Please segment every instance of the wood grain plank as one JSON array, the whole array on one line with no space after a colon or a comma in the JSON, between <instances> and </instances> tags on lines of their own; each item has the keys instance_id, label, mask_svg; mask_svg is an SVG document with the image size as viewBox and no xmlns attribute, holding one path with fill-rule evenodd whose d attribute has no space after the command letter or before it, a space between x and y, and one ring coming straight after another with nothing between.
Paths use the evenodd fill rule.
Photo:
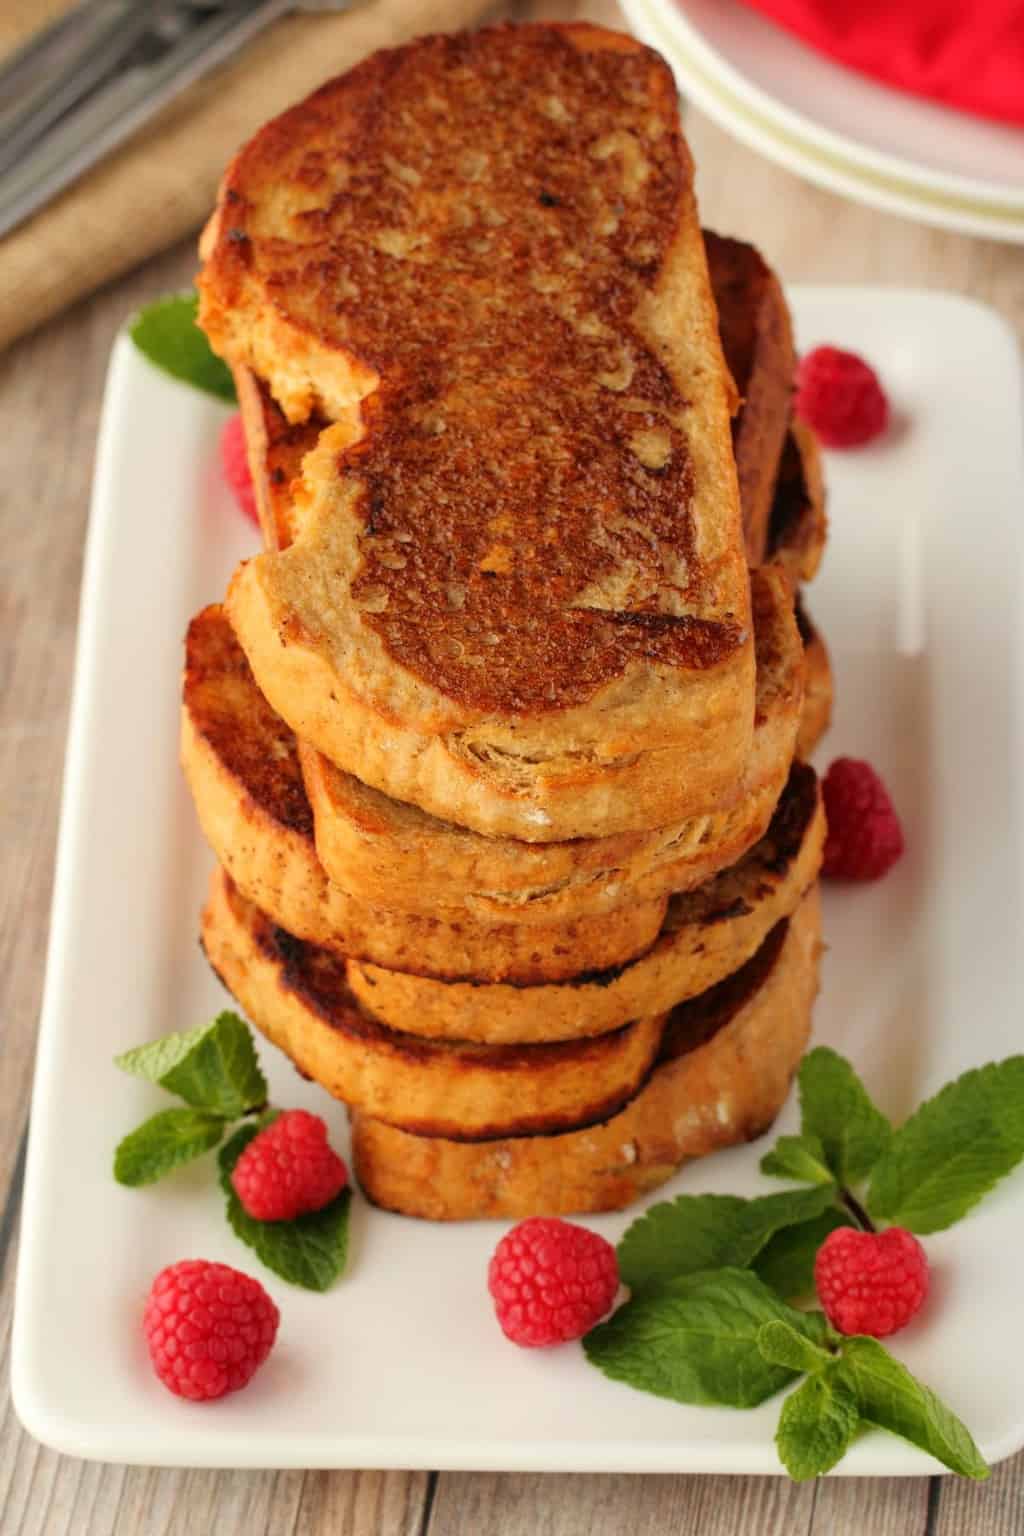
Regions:
<instances>
[{"instance_id":1,"label":"wood grain plank","mask_svg":"<svg viewBox=\"0 0 1024 1536\"><path fill-rule=\"evenodd\" d=\"M988 1482L979 1484L952 1477L942 1479L935 1518L928 1536L1020 1536L1024 1529L1024 1453L998 1465Z\"/></svg>"},{"instance_id":2,"label":"wood grain plank","mask_svg":"<svg viewBox=\"0 0 1024 1536\"><path fill-rule=\"evenodd\" d=\"M745 1478L677 1476L442 1474L439 1479L432 1514L425 1536L584 1536L665 1536L735 1536L738 1531L754 1536L794 1536L809 1530L815 1492L812 1485L797 1486L782 1478ZM905 1536L919 1536L911 1526Z\"/></svg>"},{"instance_id":3,"label":"wood grain plank","mask_svg":"<svg viewBox=\"0 0 1024 1536\"><path fill-rule=\"evenodd\" d=\"M817 1487L812 1521L806 1536L902 1536L926 1536L931 1478L870 1479L834 1477L822 1480Z\"/></svg>"}]
</instances>

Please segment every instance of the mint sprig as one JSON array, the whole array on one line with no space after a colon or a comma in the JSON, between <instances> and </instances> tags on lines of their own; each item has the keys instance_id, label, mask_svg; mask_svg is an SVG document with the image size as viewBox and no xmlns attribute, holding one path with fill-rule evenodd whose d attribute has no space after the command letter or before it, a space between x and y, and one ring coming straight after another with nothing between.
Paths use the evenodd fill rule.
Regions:
<instances>
[{"instance_id":1,"label":"mint sprig","mask_svg":"<svg viewBox=\"0 0 1024 1536\"><path fill-rule=\"evenodd\" d=\"M347 1188L321 1210L284 1222L259 1222L246 1213L231 1183L230 1175L240 1155L263 1125L248 1124L241 1127L219 1151L220 1181L226 1197L228 1221L237 1237L254 1251L265 1266L290 1283L318 1292L326 1291L345 1269L347 1258L351 1192Z\"/></svg>"},{"instance_id":2,"label":"mint sprig","mask_svg":"<svg viewBox=\"0 0 1024 1536\"><path fill-rule=\"evenodd\" d=\"M219 1153L220 1179L227 1201L227 1220L238 1238L250 1247L270 1270L292 1283L316 1291L325 1291L344 1269L347 1257L350 1192L346 1189L324 1209L289 1221L262 1222L248 1216L234 1190L229 1177L245 1146L280 1113L267 1108L267 1087L248 1026L238 1015L225 1010L208 1024L140 1045L116 1057L116 1065L185 1099L186 1106L157 1112L119 1142L114 1154L114 1174L119 1183L135 1187L151 1183L219 1145L230 1125L246 1117Z\"/></svg>"},{"instance_id":3,"label":"mint sprig","mask_svg":"<svg viewBox=\"0 0 1024 1536\"><path fill-rule=\"evenodd\" d=\"M749 1270L730 1267L684 1276L666 1284L658 1292L633 1298L585 1337L583 1343L587 1358L610 1378L678 1402L754 1407L794 1379L795 1371L767 1360L757 1346L761 1326L780 1319L816 1343L826 1337L826 1326L821 1313L801 1313L788 1307Z\"/></svg>"},{"instance_id":4,"label":"mint sprig","mask_svg":"<svg viewBox=\"0 0 1024 1536\"><path fill-rule=\"evenodd\" d=\"M210 1023L187 1032L173 1034L132 1049L114 1059L119 1068L155 1083L194 1106L231 1121L266 1104L268 1090L247 1025L237 1014L225 1010Z\"/></svg>"},{"instance_id":5,"label":"mint sprig","mask_svg":"<svg viewBox=\"0 0 1024 1536\"><path fill-rule=\"evenodd\" d=\"M867 1202L869 1214L922 1235L945 1229L966 1215L988 1191L1024 1158L1024 1056L1015 1056L964 1074L923 1104L897 1132L873 1168Z\"/></svg>"},{"instance_id":6,"label":"mint sprig","mask_svg":"<svg viewBox=\"0 0 1024 1536\"><path fill-rule=\"evenodd\" d=\"M124 1186L135 1187L152 1184L177 1167L196 1158L218 1145L223 1138L226 1122L222 1116L189 1107L167 1109L154 1115L121 1140L115 1151L114 1176Z\"/></svg>"},{"instance_id":7,"label":"mint sprig","mask_svg":"<svg viewBox=\"0 0 1024 1536\"><path fill-rule=\"evenodd\" d=\"M798 1189L753 1199L713 1194L684 1196L652 1206L628 1228L618 1246L620 1279L635 1292L685 1274L726 1267L746 1268L776 1232L818 1216L835 1202L835 1188L831 1186L812 1189Z\"/></svg>"},{"instance_id":8,"label":"mint sprig","mask_svg":"<svg viewBox=\"0 0 1024 1536\"><path fill-rule=\"evenodd\" d=\"M235 402L237 397L230 369L211 349L208 340L196 323L198 301L195 293L164 297L143 308L130 323L129 333L137 348L160 369L178 379L228 402Z\"/></svg>"},{"instance_id":9,"label":"mint sprig","mask_svg":"<svg viewBox=\"0 0 1024 1536\"><path fill-rule=\"evenodd\" d=\"M840 1461L861 1428L861 1415L856 1394L845 1378L839 1360L832 1360L827 1367L809 1376L787 1397L782 1406L775 1441L782 1464L794 1481L802 1481L825 1474Z\"/></svg>"},{"instance_id":10,"label":"mint sprig","mask_svg":"<svg viewBox=\"0 0 1024 1536\"><path fill-rule=\"evenodd\" d=\"M822 1475L838 1462L862 1428L873 1426L898 1434L964 1477L987 1478L988 1469L968 1430L946 1405L873 1338L835 1334L819 1313L803 1313L786 1304L813 1293L815 1256L831 1231L846 1224L874 1232L873 1220L886 1220L922 1234L942 1230L966 1213L1024 1158L1024 1055L964 1073L896 1130L874 1104L850 1063L829 1048L817 1048L806 1057L799 1073L800 1134L780 1137L760 1165L764 1173L797 1180L807 1187L751 1200L725 1195L684 1196L654 1206L631 1225L619 1243L620 1274L633 1293L629 1301L583 1340L587 1358L611 1378L681 1402L752 1406L804 1373L805 1379L783 1403L776 1439L781 1460L794 1479Z\"/></svg>"}]
</instances>

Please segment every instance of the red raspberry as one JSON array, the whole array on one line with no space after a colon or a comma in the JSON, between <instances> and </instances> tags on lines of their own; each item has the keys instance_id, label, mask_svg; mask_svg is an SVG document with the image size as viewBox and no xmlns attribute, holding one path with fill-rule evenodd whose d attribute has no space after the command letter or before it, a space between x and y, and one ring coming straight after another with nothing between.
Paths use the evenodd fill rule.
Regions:
<instances>
[{"instance_id":1,"label":"red raspberry","mask_svg":"<svg viewBox=\"0 0 1024 1536\"><path fill-rule=\"evenodd\" d=\"M893 1227L878 1233L861 1232L851 1227L840 1227L831 1232L819 1249L815 1264L815 1279L818 1298L831 1324L843 1334L865 1334L881 1339L905 1326L921 1307L929 1291L929 1266L923 1249L915 1237L903 1228Z\"/></svg>"},{"instance_id":2,"label":"red raspberry","mask_svg":"<svg viewBox=\"0 0 1024 1536\"><path fill-rule=\"evenodd\" d=\"M225 424L220 435L220 450L222 471L226 482L244 514L258 526L259 519L253 482L248 462L242 417L237 412Z\"/></svg>"},{"instance_id":3,"label":"red raspberry","mask_svg":"<svg viewBox=\"0 0 1024 1536\"><path fill-rule=\"evenodd\" d=\"M888 403L875 371L860 357L832 346L820 346L804 356L797 367L794 408L797 414L812 427L824 444L834 448L845 448L863 445L883 433L888 423Z\"/></svg>"},{"instance_id":4,"label":"red raspberry","mask_svg":"<svg viewBox=\"0 0 1024 1536\"><path fill-rule=\"evenodd\" d=\"M605 1239L587 1229L556 1218L532 1218L518 1224L501 1239L491 1259L488 1272L488 1286L502 1331L515 1343L527 1347L548 1346L578 1338L596 1324L611 1308L619 1285L616 1251Z\"/></svg>"},{"instance_id":5,"label":"red raspberry","mask_svg":"<svg viewBox=\"0 0 1024 1536\"><path fill-rule=\"evenodd\" d=\"M282 1114L248 1143L231 1173L231 1182L245 1210L252 1218L262 1221L285 1221L323 1208L345 1188L349 1178L345 1164L328 1144L326 1125L321 1118L302 1110L291 1110Z\"/></svg>"},{"instance_id":6,"label":"red raspberry","mask_svg":"<svg viewBox=\"0 0 1024 1536\"><path fill-rule=\"evenodd\" d=\"M822 871L825 876L853 880L873 880L886 873L901 857L905 847L901 825L884 784L869 763L849 758L840 758L833 762L824 779L822 789L828 828Z\"/></svg>"},{"instance_id":7,"label":"red raspberry","mask_svg":"<svg viewBox=\"0 0 1024 1536\"><path fill-rule=\"evenodd\" d=\"M143 1326L154 1370L166 1387L175 1394L196 1401L208 1401L244 1387L272 1349L279 1322L279 1309L258 1281L226 1265L199 1260L183 1260L162 1270L155 1278L145 1308Z\"/></svg>"}]
</instances>

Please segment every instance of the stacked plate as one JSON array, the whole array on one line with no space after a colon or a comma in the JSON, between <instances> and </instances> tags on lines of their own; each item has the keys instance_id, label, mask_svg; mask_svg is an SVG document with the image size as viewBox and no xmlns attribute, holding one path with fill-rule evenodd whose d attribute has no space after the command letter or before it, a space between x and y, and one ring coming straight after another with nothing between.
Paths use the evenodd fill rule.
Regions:
<instances>
[{"instance_id":1,"label":"stacked plate","mask_svg":"<svg viewBox=\"0 0 1024 1536\"><path fill-rule=\"evenodd\" d=\"M736 0L620 0L634 32L669 59L682 93L741 142L827 189L878 208L927 223L993 239L1024 243L1024 130L987 121L885 87L824 57Z\"/></svg>"}]
</instances>

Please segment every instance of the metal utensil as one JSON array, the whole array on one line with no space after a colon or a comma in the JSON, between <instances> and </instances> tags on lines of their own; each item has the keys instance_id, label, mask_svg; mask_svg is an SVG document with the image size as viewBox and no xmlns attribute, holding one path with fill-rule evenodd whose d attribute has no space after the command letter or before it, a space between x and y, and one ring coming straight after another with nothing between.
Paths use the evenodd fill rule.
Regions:
<instances>
[{"instance_id":1,"label":"metal utensil","mask_svg":"<svg viewBox=\"0 0 1024 1536\"><path fill-rule=\"evenodd\" d=\"M13 57L0 72L0 237L10 231L150 119L169 100L227 58L272 21L293 10L342 11L354 0L85 0L73 12Z\"/></svg>"}]
</instances>

